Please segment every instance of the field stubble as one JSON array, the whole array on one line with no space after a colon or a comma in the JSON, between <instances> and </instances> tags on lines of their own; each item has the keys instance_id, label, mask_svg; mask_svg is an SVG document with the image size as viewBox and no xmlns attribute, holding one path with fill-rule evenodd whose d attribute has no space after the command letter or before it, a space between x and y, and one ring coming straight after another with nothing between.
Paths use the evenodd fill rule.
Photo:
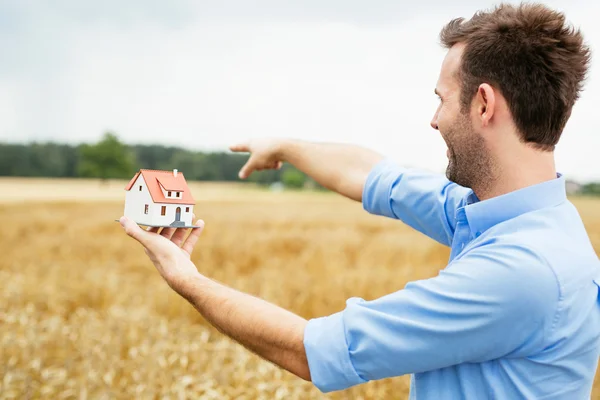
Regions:
<instances>
[{"instance_id":1,"label":"field stubble","mask_svg":"<svg viewBox=\"0 0 600 400\"><path fill-rule=\"evenodd\" d=\"M59 196L49 202L39 198L23 203L14 195L0 205L0 217L4 224L0 239L0 398L111 398L302 399L309 398L356 399L405 398L408 393L408 377L381 380L325 396L307 383L255 356L217 332L202 319L190 305L171 291L158 275L138 244L126 236L114 220L122 214L122 202L113 201L121 195L103 188L100 202L96 193L73 202ZM231 188L207 190L210 195L202 196L202 186L198 184L196 214L206 222L206 228L192 258L201 272L227 285L271 301L306 318L328 315L342 309L350 296L372 299L400 289L409 281L431 277L444 267L450 251L398 222L366 214L358 204L330 194L311 195L255 193ZM596 250L600 253L600 201L576 198L575 203L581 213ZM69 183L74 193L86 192L81 183ZM596 384L593 398L600 398L600 387Z\"/></svg>"}]
</instances>

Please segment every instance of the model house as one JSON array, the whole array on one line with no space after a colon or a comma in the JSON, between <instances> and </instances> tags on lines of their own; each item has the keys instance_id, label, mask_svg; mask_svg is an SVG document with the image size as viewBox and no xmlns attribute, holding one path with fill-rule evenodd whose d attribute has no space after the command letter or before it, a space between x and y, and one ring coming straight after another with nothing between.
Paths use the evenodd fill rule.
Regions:
<instances>
[{"instance_id":1,"label":"model house","mask_svg":"<svg viewBox=\"0 0 600 400\"><path fill-rule=\"evenodd\" d=\"M140 169L126 186L125 215L141 225L156 226L189 227L193 226L193 209L195 202L183 174L176 169L168 171Z\"/></svg>"}]
</instances>

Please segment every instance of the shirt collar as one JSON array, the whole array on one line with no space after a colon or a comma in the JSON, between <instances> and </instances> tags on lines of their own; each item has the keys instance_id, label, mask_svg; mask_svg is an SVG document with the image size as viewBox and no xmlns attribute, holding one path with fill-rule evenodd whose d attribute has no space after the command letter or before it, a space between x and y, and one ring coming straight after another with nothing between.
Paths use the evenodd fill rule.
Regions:
<instances>
[{"instance_id":1,"label":"shirt collar","mask_svg":"<svg viewBox=\"0 0 600 400\"><path fill-rule=\"evenodd\" d=\"M522 214L544 208L555 206L567 200L566 194L565 179L563 175L558 173L557 178L511 192L506 194L482 201L478 199L474 192L470 191L465 200L465 213L471 232L474 236L478 236L493 226L504 221L514 218Z\"/></svg>"}]
</instances>

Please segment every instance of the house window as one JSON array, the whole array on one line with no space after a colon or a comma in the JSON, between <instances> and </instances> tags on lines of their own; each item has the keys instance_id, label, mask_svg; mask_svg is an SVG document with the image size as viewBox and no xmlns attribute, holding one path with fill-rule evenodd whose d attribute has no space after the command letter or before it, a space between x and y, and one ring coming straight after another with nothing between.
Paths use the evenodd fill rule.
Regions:
<instances>
[{"instance_id":1,"label":"house window","mask_svg":"<svg viewBox=\"0 0 600 400\"><path fill-rule=\"evenodd\" d=\"M186 207L186 212L189 212L190 210L190 208L188 207Z\"/></svg>"},{"instance_id":2,"label":"house window","mask_svg":"<svg viewBox=\"0 0 600 400\"><path fill-rule=\"evenodd\" d=\"M162 206L161 209L161 215L164 216L166 215L166 206Z\"/></svg>"},{"instance_id":3,"label":"house window","mask_svg":"<svg viewBox=\"0 0 600 400\"><path fill-rule=\"evenodd\" d=\"M139 191L142 191L142 185L139 186Z\"/></svg>"},{"instance_id":4,"label":"house window","mask_svg":"<svg viewBox=\"0 0 600 400\"><path fill-rule=\"evenodd\" d=\"M148 214L149 209L149 205L147 204L145 205L144 214Z\"/></svg>"},{"instance_id":5,"label":"house window","mask_svg":"<svg viewBox=\"0 0 600 400\"><path fill-rule=\"evenodd\" d=\"M180 197L180 192L176 192L176 197L180 198L178 197Z\"/></svg>"},{"instance_id":6,"label":"house window","mask_svg":"<svg viewBox=\"0 0 600 400\"><path fill-rule=\"evenodd\" d=\"M171 193L173 192L169 191L168 193L168 197L171 197Z\"/></svg>"}]
</instances>

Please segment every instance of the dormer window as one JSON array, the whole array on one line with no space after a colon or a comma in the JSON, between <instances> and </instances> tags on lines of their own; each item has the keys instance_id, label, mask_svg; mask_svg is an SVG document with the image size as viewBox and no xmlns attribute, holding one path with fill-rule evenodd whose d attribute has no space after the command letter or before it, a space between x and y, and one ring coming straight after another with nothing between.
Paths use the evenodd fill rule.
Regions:
<instances>
[{"instance_id":1,"label":"dormer window","mask_svg":"<svg viewBox=\"0 0 600 400\"><path fill-rule=\"evenodd\" d=\"M168 197L171 197L172 192L170 190L168 193Z\"/></svg>"},{"instance_id":2,"label":"dormer window","mask_svg":"<svg viewBox=\"0 0 600 400\"><path fill-rule=\"evenodd\" d=\"M179 198L180 196L180 192L176 192L176 197Z\"/></svg>"}]
</instances>

